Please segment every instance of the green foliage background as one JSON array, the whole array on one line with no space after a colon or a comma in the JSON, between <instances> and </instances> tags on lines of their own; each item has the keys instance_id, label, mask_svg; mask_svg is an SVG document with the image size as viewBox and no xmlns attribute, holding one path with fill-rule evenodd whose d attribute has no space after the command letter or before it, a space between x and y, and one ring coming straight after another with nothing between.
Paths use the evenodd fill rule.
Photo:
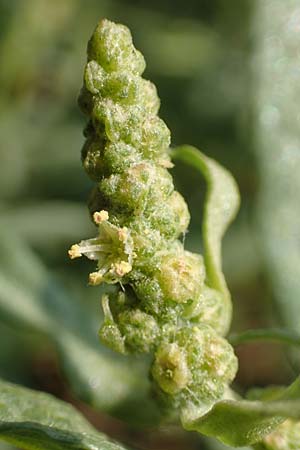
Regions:
<instances>
[{"instance_id":1,"label":"green foliage background","mask_svg":"<svg viewBox=\"0 0 300 450\"><path fill-rule=\"evenodd\" d=\"M90 410L77 401L79 397L130 422L149 420L141 415L144 387L139 374L131 377L129 367L123 374L141 394L141 399L133 398L121 384L119 390L123 405L117 405L109 393L110 383L117 383L118 360L98 346L96 334L100 319L99 290L85 287L90 264L84 260L71 264L66 256L69 245L93 233L85 204L91 185L80 164L80 152L84 120L76 105L86 54L86 43L97 21L103 17L126 24L132 30L136 47L143 51L148 65L145 75L157 85L162 104L161 115L171 129L173 146L188 143L196 146L228 168L235 176L241 191L242 207L237 220L226 237L224 247L224 266L234 303L234 332L245 329L280 325L282 320L276 306L286 299L285 310L292 303L292 314L284 313L285 324L297 329L295 298L296 287L291 295L274 274L280 271L279 255L261 237L269 234L261 224L272 223L273 208L265 209L263 192L271 191L268 183L259 183L267 166L262 156L263 139L257 141L256 101L262 106L266 99L259 95L258 73L267 67L253 59L257 50L255 25L262 20L253 1L199 0L180 1L108 0L0 0L0 153L1 157L0 172L0 376L7 380L50 392L63 399L75 402L99 428L140 448L217 448L217 444L180 434L175 443L171 436L133 433L128 427ZM292 367L282 348L268 344L256 344L237 348L241 363L236 387L242 392L251 385L282 384L292 381L297 360ZM173 172L179 189L186 196L193 218L186 241L188 249L201 250L200 232L204 184L196 172L179 163ZM282 173L278 172L283 187L276 192L277 205L292 172ZM80 369L88 352L94 371L88 374ZM99 386L97 374L110 368L106 386ZM137 366L135 374L143 373L143 364L135 360L128 364ZM286 215L296 211L292 202L288 202ZM87 380L88 390L81 392L81 380ZM291 122L292 132L297 137L297 123ZM285 267L292 259L285 253ZM154 407L147 412L155 419Z\"/></svg>"}]
</instances>

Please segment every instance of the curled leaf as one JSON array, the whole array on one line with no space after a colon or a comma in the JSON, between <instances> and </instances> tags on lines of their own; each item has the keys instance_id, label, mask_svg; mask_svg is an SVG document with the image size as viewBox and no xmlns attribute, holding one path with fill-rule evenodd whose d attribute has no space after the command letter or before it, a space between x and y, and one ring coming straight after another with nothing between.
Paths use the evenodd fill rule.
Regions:
<instances>
[{"instance_id":1,"label":"curled leaf","mask_svg":"<svg viewBox=\"0 0 300 450\"><path fill-rule=\"evenodd\" d=\"M239 194L237 185L231 174L224 168L214 160L208 157L192 146L185 145L175 149L172 153L173 158L180 160L192 166L201 172L207 183L207 193L204 208L203 231L204 255L207 277L207 282L209 286L221 292L224 298L224 314L223 331L225 335L228 331L230 326L232 310L230 294L222 270L221 245L222 238L228 227L236 215L239 205Z\"/></svg>"}]
</instances>

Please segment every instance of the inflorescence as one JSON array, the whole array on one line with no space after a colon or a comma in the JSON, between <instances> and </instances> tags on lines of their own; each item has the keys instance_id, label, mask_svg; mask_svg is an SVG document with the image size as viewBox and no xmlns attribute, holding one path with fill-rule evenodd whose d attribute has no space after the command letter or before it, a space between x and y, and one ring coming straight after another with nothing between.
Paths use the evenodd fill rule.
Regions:
<instances>
[{"instance_id":1,"label":"inflorescence","mask_svg":"<svg viewBox=\"0 0 300 450\"><path fill-rule=\"evenodd\" d=\"M193 416L210 408L218 399L223 398L237 371L237 360L230 345L222 336L223 296L207 285L205 267L202 256L185 250L180 238L186 233L190 218L185 199L174 189L173 180L168 170L172 166L170 155L170 131L158 114L160 103L155 86L141 76L145 68L144 56L134 47L130 32L127 27L103 19L98 25L88 44L88 61L85 68L83 86L79 98L79 106L89 119L84 134L86 139L82 151L82 160L85 171L96 183L89 205L93 220L98 228L98 236L73 245L68 253L72 259L83 255L97 263L96 270L89 275L89 284L94 285L106 283L115 285L115 291L102 297L104 321L99 333L102 342L114 350L123 354L150 353L154 355L150 373L157 392L176 406L182 415Z\"/></svg>"}]
</instances>

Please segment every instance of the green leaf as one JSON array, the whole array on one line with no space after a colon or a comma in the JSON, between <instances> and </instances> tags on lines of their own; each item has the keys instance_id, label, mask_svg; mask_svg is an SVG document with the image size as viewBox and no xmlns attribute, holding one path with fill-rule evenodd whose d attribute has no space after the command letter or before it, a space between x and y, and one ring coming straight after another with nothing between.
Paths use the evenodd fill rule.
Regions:
<instances>
[{"instance_id":1,"label":"green leaf","mask_svg":"<svg viewBox=\"0 0 300 450\"><path fill-rule=\"evenodd\" d=\"M53 342L57 349L63 369L76 395L99 409L110 412L127 420L152 423L158 420L159 414L154 401L149 396L150 386L145 365L133 359L123 357L103 348L98 339L97 331L101 317L94 313L94 309L87 303L82 302L74 296L70 297L63 287L47 270L40 259L16 236L1 230L0 253L0 312L1 320L23 332L33 332L42 334ZM147 408L143 407L147 401Z\"/></svg>"},{"instance_id":2,"label":"green leaf","mask_svg":"<svg viewBox=\"0 0 300 450\"><path fill-rule=\"evenodd\" d=\"M183 424L186 429L197 431L205 435L215 437L227 445L236 446L250 445L259 442L287 418L300 420L300 377L292 385L284 390L274 390L273 395L268 395L268 401L228 400L224 400L216 403L208 413L197 419Z\"/></svg>"},{"instance_id":3,"label":"green leaf","mask_svg":"<svg viewBox=\"0 0 300 450\"><path fill-rule=\"evenodd\" d=\"M22 446L22 448L32 450L61 450L65 449L82 450L126 450L123 446L113 443L104 435L96 431L75 408L45 393L37 392L0 380L0 438L10 443Z\"/></svg>"},{"instance_id":4,"label":"green leaf","mask_svg":"<svg viewBox=\"0 0 300 450\"><path fill-rule=\"evenodd\" d=\"M207 413L195 419L188 416L181 418L184 428L200 432L205 435L215 437L226 445L237 446L252 445L260 441L287 418L300 419L300 383L299 379L285 390L273 390L273 394L263 400L225 400L217 402ZM192 147L184 146L174 151L174 157L200 170L207 182L207 191L204 209L203 234L204 252L208 281L211 286L222 293L227 304L225 330L228 331L231 319L231 307L230 296L222 270L221 259L221 240L228 226L236 214L239 204L239 197L236 185L231 175L218 164ZM277 339L295 342L295 337L282 333L277 333ZM249 340L249 334L243 337Z\"/></svg>"},{"instance_id":5,"label":"green leaf","mask_svg":"<svg viewBox=\"0 0 300 450\"><path fill-rule=\"evenodd\" d=\"M204 257L206 268L208 284L223 294L225 303L224 334L228 332L231 321L232 308L230 295L222 270L221 242L224 234L237 213L239 205L239 194L237 185L231 174L224 168L215 161L206 156L194 147L186 145L173 150L172 154L173 158L180 160L192 166L200 171L206 180L207 186L207 193L204 208L203 231Z\"/></svg>"}]
</instances>

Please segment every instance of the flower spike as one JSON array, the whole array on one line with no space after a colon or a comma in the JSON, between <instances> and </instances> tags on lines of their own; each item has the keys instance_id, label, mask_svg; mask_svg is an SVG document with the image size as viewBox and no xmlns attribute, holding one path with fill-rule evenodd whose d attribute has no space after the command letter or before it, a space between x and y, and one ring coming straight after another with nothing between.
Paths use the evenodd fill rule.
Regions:
<instances>
[{"instance_id":1,"label":"flower spike","mask_svg":"<svg viewBox=\"0 0 300 450\"><path fill-rule=\"evenodd\" d=\"M221 335L223 331L223 297L208 284L207 273L202 256L185 250L181 237L187 232L190 216L185 200L174 188L173 179L168 171L173 165L170 159L170 131L158 114L160 102L154 85L142 77L145 66L144 58L134 46L130 32L127 27L103 19L97 26L88 44L88 59L85 70L83 87L79 97L79 106L88 118L82 155L83 167L96 185L89 204L92 217L98 229L98 236L73 245L69 252L71 258L84 256L97 262L97 268L89 275L89 283L94 286L102 283L119 284L109 295L104 295L102 301L104 321L98 335L104 344L120 353L153 353L151 375L158 397L176 406L184 416L209 409L216 401L224 396L237 370L237 361L231 346Z\"/></svg>"}]
</instances>

